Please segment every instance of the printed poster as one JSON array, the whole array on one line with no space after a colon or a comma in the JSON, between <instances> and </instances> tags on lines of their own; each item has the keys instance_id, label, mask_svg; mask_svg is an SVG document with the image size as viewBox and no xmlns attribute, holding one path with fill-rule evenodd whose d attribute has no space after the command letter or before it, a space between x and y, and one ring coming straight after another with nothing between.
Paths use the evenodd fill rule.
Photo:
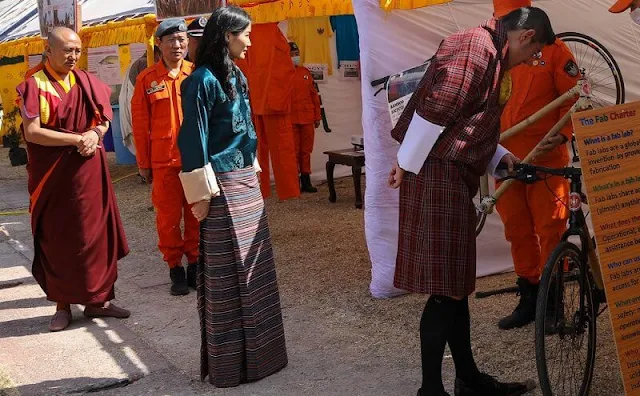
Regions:
<instances>
[{"instance_id":1,"label":"printed poster","mask_svg":"<svg viewBox=\"0 0 640 396\"><path fill-rule=\"evenodd\" d=\"M328 64L304 64L303 66L309 70L313 78L316 83L327 83L328 69Z\"/></svg>"},{"instance_id":2,"label":"printed poster","mask_svg":"<svg viewBox=\"0 0 640 396\"><path fill-rule=\"evenodd\" d=\"M360 61L340 61L340 66L341 78L344 80L360 80Z\"/></svg>"},{"instance_id":3,"label":"printed poster","mask_svg":"<svg viewBox=\"0 0 640 396\"><path fill-rule=\"evenodd\" d=\"M106 46L108 47L90 48L88 50L88 71L93 74L106 84L110 86L112 90L111 97L112 106L118 104L118 100L122 82L119 57L119 50L118 46Z\"/></svg>"},{"instance_id":4,"label":"printed poster","mask_svg":"<svg viewBox=\"0 0 640 396\"><path fill-rule=\"evenodd\" d=\"M47 38L50 31L55 27L63 26L79 32L81 25L81 16L80 7L77 0L38 0L38 11L40 26L40 30L42 38Z\"/></svg>"},{"instance_id":5,"label":"printed poster","mask_svg":"<svg viewBox=\"0 0 640 396\"><path fill-rule=\"evenodd\" d=\"M394 127L404 110L409 100L418 86L430 63L430 60L420 65L390 76L386 84L388 107L392 123Z\"/></svg>"},{"instance_id":6,"label":"printed poster","mask_svg":"<svg viewBox=\"0 0 640 396\"><path fill-rule=\"evenodd\" d=\"M133 43L129 45L129 46L131 57L131 62L134 62L141 58L146 52L147 48L146 44L142 43Z\"/></svg>"},{"instance_id":7,"label":"printed poster","mask_svg":"<svg viewBox=\"0 0 640 396\"><path fill-rule=\"evenodd\" d=\"M28 68L30 69L40 64L43 60L43 56L40 54L36 55L29 55L28 58Z\"/></svg>"},{"instance_id":8,"label":"printed poster","mask_svg":"<svg viewBox=\"0 0 640 396\"><path fill-rule=\"evenodd\" d=\"M615 106L574 113L572 119L595 236L604 286L622 378L626 395L640 395L640 166L640 101Z\"/></svg>"}]
</instances>

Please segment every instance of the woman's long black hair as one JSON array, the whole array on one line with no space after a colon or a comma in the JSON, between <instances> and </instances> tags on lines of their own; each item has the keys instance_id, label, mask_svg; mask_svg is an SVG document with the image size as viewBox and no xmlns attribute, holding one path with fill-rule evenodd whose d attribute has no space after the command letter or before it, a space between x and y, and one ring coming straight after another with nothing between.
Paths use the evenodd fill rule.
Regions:
<instances>
[{"instance_id":1,"label":"woman's long black hair","mask_svg":"<svg viewBox=\"0 0 640 396\"><path fill-rule=\"evenodd\" d=\"M231 78L236 67L230 55L227 42L225 37L227 32L237 36L241 33L250 25L251 21L249 16L246 11L236 6L225 6L215 10L208 21L201 38L196 58L196 67L209 66L212 68L214 74L221 84L223 89L230 99L234 99L237 93L234 86L231 82Z\"/></svg>"}]
</instances>

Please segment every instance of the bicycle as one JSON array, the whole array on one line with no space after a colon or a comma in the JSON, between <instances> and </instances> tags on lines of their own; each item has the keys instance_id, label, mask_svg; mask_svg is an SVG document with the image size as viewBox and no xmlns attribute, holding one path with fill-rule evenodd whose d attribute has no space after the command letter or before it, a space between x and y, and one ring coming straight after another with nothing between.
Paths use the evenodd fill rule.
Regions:
<instances>
[{"instance_id":1,"label":"bicycle","mask_svg":"<svg viewBox=\"0 0 640 396\"><path fill-rule=\"evenodd\" d=\"M611 105L624 103L625 97L624 81L619 66L609 51L600 43L594 39L584 34L573 32L564 32L557 35L571 50L582 73L582 83L578 83L574 88L558 98L530 117L502 134L500 140L501 141L518 133L564 103L565 101L578 95L581 90L580 84L588 83L590 90L588 95L582 95L583 99L587 96L592 107L605 107ZM483 208L483 203L490 195L488 176L484 175L481 179L479 192L474 199L475 201L477 218L476 223L476 236L480 234L484 226L488 214L492 213L493 207ZM570 141L573 153L573 163L579 163L579 157L576 150L575 137ZM563 123L558 130L564 125Z\"/></svg>"},{"instance_id":2,"label":"bicycle","mask_svg":"<svg viewBox=\"0 0 640 396\"><path fill-rule=\"evenodd\" d=\"M540 174L563 177L570 181L570 197L568 205L570 212L568 229L546 263L540 283L536 308L535 331L536 361L540 385L543 395L570 395L583 396L588 394L593 376L596 346L596 319L604 310L598 312L599 305L606 302L603 283L598 259L595 249L595 239L590 234L582 206L586 201L586 197L582 190L582 169L573 167L555 169L526 164L515 165L515 175L505 178L528 183L545 181L546 177L541 177ZM560 361L560 371L550 368L551 357L559 352L562 358L565 354L561 345L550 345L554 337L561 344L569 344L569 349L586 346L584 354L584 367L575 368L575 364L580 360L578 354L572 351L571 358ZM577 374L583 377L578 381L567 379L567 372ZM577 292L566 296L564 292L572 285L577 285ZM569 237L578 237L581 246L569 241ZM568 301L577 302L577 307L567 309ZM551 377L554 372L558 374L557 378ZM563 393L568 388L569 392Z\"/></svg>"}]
</instances>

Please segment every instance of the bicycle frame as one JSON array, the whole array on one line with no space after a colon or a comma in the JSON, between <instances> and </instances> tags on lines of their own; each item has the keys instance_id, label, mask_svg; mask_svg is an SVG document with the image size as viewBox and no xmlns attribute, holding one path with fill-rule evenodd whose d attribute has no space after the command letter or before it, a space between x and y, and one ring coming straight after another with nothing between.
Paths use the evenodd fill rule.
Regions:
<instances>
[{"instance_id":1,"label":"bicycle frame","mask_svg":"<svg viewBox=\"0 0 640 396\"><path fill-rule=\"evenodd\" d=\"M589 231L588 226L582 207L582 203L586 200L586 196L582 192L582 181L571 178L569 210L570 210L569 223L569 228L563 235L561 240L566 241L572 236L579 236L581 244L582 262L588 262L592 272L595 285L599 290L603 290L604 286L600 266L599 259ZM583 278L580 282L584 282Z\"/></svg>"},{"instance_id":2,"label":"bicycle frame","mask_svg":"<svg viewBox=\"0 0 640 396\"><path fill-rule=\"evenodd\" d=\"M553 101L528 118L501 134L500 138L500 142L517 134L543 117L551 111L558 108L567 100L579 94L579 99L572 107L551 129L532 151L521 162L527 164L532 163L539 154L539 149L543 142L548 138L556 135L565 125L569 120L572 114L577 111L582 111L592 107L590 96L590 87L585 75L584 69L581 72L582 76L576 85L564 94ZM480 193L481 201L477 208L478 211L489 214L493 212L493 209L497 201L515 180L507 180L497 189L493 195L489 195L488 175L485 174L480 181Z\"/></svg>"}]
</instances>

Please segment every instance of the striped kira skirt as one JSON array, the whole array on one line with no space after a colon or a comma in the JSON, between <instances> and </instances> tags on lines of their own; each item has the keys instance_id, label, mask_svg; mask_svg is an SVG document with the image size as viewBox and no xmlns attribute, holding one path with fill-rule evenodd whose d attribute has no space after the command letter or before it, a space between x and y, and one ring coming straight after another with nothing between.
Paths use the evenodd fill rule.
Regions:
<instances>
[{"instance_id":1,"label":"striped kira skirt","mask_svg":"<svg viewBox=\"0 0 640 396\"><path fill-rule=\"evenodd\" d=\"M259 183L253 166L239 170L217 174L221 195L211 200L210 210L207 218L201 222L200 251L197 288L198 306L201 325L201 379L209 378L209 382L217 387L232 387L264 378L284 368L288 362L276 272L267 218Z\"/></svg>"}]
</instances>

